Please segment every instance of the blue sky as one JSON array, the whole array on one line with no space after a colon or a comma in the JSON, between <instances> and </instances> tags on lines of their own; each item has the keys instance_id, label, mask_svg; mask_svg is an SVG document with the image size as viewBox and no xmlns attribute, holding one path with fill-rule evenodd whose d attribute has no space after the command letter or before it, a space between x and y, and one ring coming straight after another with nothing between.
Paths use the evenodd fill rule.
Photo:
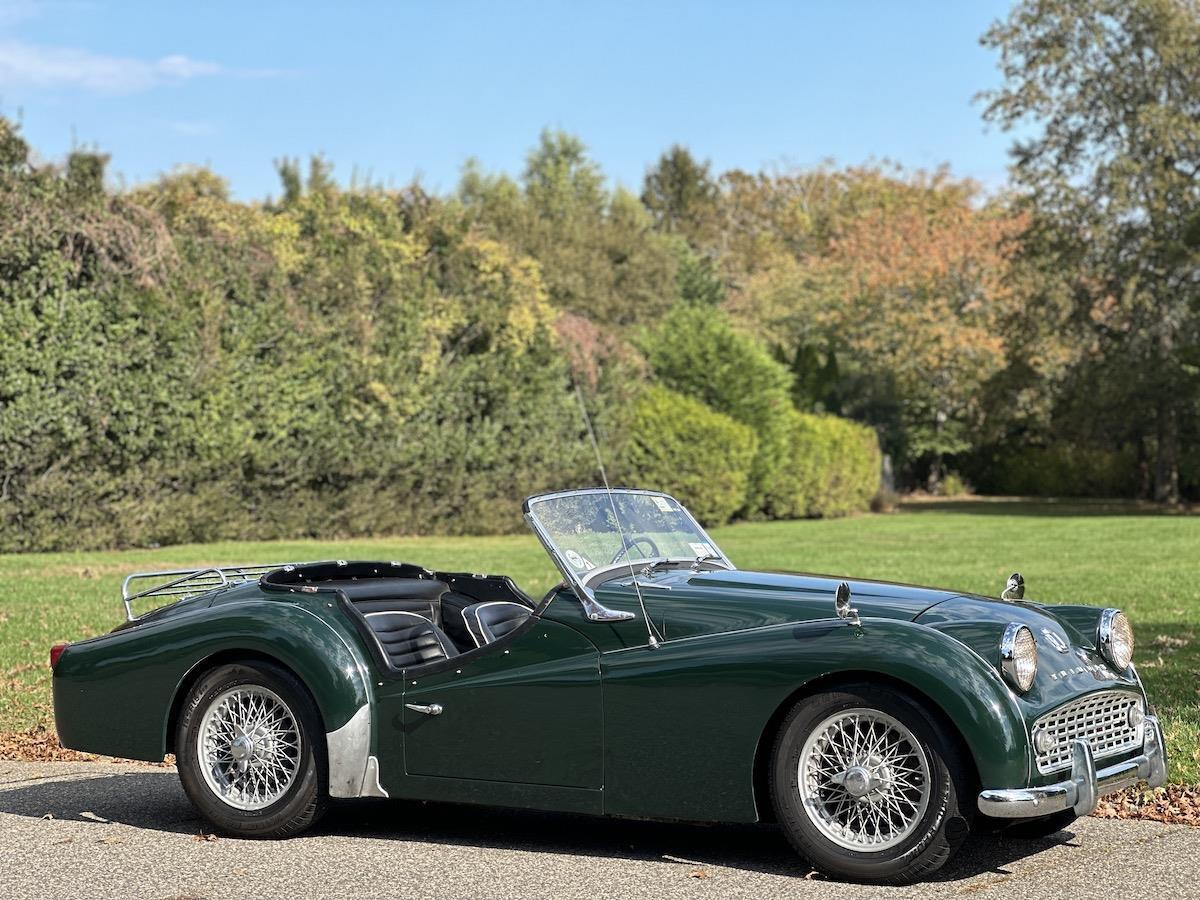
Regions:
<instances>
[{"instance_id":1,"label":"blue sky","mask_svg":"<svg viewBox=\"0 0 1200 900\"><path fill-rule=\"evenodd\" d=\"M20 118L26 137L46 158L60 158L75 142L112 154L111 173L132 185L182 164L205 164L229 179L237 197L256 198L279 192L273 159L324 152L343 181L354 171L383 183L402 184L419 175L428 188L450 190L467 156L477 156L487 169L517 172L543 127L561 128L580 136L612 180L637 189L647 166L672 142L682 142L719 170L882 159L925 168L946 164L993 187L1003 182L1011 137L984 125L972 96L998 82L994 55L978 46L978 35L1008 8L996 0L933 2L510 2L272 3L265 0L133 3L80 0L0 0L0 114Z\"/></svg>"}]
</instances>

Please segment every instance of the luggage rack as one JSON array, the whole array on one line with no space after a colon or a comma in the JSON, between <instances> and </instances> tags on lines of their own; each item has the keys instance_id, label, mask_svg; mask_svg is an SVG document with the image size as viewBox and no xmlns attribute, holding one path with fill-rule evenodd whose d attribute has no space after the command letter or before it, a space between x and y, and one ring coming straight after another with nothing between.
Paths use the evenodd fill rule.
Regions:
<instances>
[{"instance_id":1,"label":"luggage rack","mask_svg":"<svg viewBox=\"0 0 1200 900\"><path fill-rule=\"evenodd\" d=\"M266 573L296 563L277 563L273 564L255 564L220 567L210 567L193 570L188 569L135 573L125 577L122 588L122 596L127 621L132 622L142 617L133 614L133 601L148 597L170 598L171 602L175 602L225 587L256 580ZM137 583L155 580L155 585L131 593Z\"/></svg>"}]
</instances>

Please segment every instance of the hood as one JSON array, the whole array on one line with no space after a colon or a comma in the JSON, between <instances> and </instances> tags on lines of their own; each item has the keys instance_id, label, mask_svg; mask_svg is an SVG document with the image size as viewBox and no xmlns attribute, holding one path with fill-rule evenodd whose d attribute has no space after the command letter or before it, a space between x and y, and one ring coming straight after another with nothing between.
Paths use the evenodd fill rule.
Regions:
<instances>
[{"instance_id":1,"label":"hood","mask_svg":"<svg viewBox=\"0 0 1200 900\"><path fill-rule=\"evenodd\" d=\"M660 571L638 582L662 590L644 589L643 594L654 609L655 620L664 622L668 638L679 638L788 623L830 618L834 613L834 594L840 582L847 581L851 589L851 604L862 616L912 620L930 608L959 595L954 592L911 585L820 575L739 570L694 572L686 568ZM608 580L595 591L599 602L622 609L633 608L631 578L627 576ZM656 603L652 599L670 597L670 602Z\"/></svg>"}]
</instances>

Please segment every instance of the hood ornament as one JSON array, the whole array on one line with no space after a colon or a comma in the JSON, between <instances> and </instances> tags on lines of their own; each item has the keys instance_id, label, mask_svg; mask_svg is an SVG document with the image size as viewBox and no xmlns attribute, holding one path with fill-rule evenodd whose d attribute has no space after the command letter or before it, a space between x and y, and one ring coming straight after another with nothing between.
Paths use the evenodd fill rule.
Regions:
<instances>
[{"instance_id":1,"label":"hood ornament","mask_svg":"<svg viewBox=\"0 0 1200 900\"><path fill-rule=\"evenodd\" d=\"M1067 653L1069 650L1069 644L1058 634L1048 628L1042 628L1041 632L1049 644L1060 653Z\"/></svg>"},{"instance_id":2,"label":"hood ornament","mask_svg":"<svg viewBox=\"0 0 1200 900\"><path fill-rule=\"evenodd\" d=\"M1019 572L1014 572L1008 579L1005 589L1001 594L1001 599L1006 600L1023 600L1025 589L1025 582L1022 576Z\"/></svg>"},{"instance_id":3,"label":"hood ornament","mask_svg":"<svg viewBox=\"0 0 1200 900\"><path fill-rule=\"evenodd\" d=\"M857 610L850 607L851 595L850 587L847 582L843 582L838 585L835 594L835 612L838 617L846 620L849 625L857 627L862 624Z\"/></svg>"}]
</instances>

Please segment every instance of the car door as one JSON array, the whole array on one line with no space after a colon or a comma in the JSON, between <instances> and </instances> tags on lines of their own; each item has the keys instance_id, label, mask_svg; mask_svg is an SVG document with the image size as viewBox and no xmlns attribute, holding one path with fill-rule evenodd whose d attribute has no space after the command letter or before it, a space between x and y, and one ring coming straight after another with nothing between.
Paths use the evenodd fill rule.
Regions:
<instances>
[{"instance_id":1,"label":"car door","mask_svg":"<svg viewBox=\"0 0 1200 900\"><path fill-rule=\"evenodd\" d=\"M528 624L491 645L456 658L405 671L400 718L407 775L595 789L602 787L602 708L598 649L574 629L559 623L532 617Z\"/></svg>"}]
</instances>

